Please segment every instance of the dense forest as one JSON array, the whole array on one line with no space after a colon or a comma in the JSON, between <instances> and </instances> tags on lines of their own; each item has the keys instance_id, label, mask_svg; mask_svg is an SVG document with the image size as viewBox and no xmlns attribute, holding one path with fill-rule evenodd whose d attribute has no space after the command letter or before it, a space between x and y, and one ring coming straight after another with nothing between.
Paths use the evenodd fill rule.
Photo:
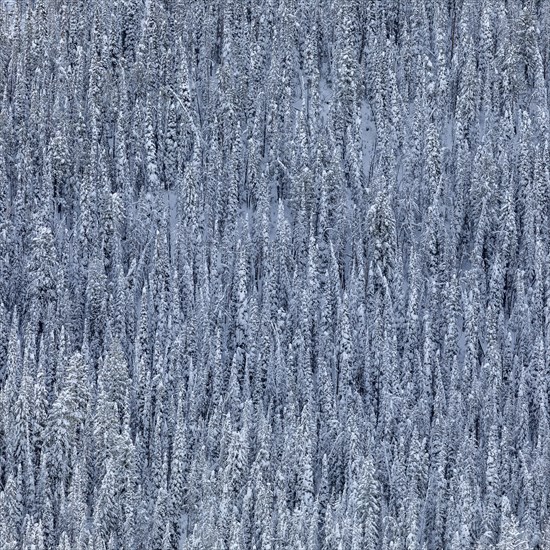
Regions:
<instances>
[{"instance_id":1,"label":"dense forest","mask_svg":"<svg viewBox=\"0 0 550 550\"><path fill-rule=\"evenodd\" d=\"M550 550L550 169L549 132L550 0L13 0L0 7L0 546L2 550L467 550Z\"/></svg>"}]
</instances>

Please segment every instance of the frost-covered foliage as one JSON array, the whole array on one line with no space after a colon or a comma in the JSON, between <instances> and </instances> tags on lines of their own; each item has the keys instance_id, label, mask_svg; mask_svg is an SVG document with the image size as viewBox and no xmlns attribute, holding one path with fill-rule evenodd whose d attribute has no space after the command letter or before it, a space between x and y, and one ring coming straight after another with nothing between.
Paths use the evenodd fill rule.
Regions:
<instances>
[{"instance_id":1,"label":"frost-covered foliage","mask_svg":"<svg viewBox=\"0 0 550 550\"><path fill-rule=\"evenodd\" d=\"M549 134L550 0L30 0L5 3L0 22L0 547L7 550L246 550L442 550L550 549L550 165Z\"/></svg>"}]
</instances>

